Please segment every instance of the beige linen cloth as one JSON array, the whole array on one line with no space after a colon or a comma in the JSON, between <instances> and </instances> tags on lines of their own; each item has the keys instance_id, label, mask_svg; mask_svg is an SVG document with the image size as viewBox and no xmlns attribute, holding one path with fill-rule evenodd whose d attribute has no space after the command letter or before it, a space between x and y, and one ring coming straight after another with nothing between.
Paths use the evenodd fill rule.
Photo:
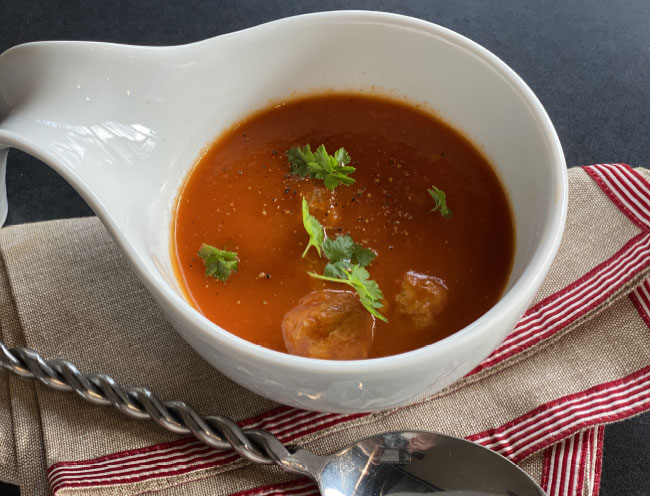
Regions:
<instances>
[{"instance_id":1,"label":"beige linen cloth","mask_svg":"<svg viewBox=\"0 0 650 496\"><path fill-rule=\"evenodd\" d=\"M425 429L471 438L508 455L547 487L551 495L558 472L558 450L573 449L584 442L582 469L574 472L574 494L597 494L596 437L603 434L597 426L650 408L635 397L635 387L650 391L644 382L646 368L650 366L650 332L644 320L644 280L650 268L650 224L644 216L650 209L650 189L640 176L649 177L647 171L613 167L570 170L570 198L566 232L560 251L528 317L530 323L518 327L520 333L474 373L445 390L408 406L369 415L336 418L331 426L293 435L290 440L318 453L330 453L362 437L387 430ZM28 346L48 357L72 360L84 373L99 372L111 375L123 386L146 386L163 400L185 400L203 414L220 414L239 420L257 416L278 406L229 381L199 357L168 324L156 304L134 276L96 217L13 226L0 230L0 322L3 342L9 346ZM168 443L179 439L150 422L130 419L111 408L92 406L73 395L55 391L0 371L0 479L19 484L24 496L49 494L47 469L63 462L88 461L106 455ZM53 487L58 495L97 495L156 494L220 495L245 491L249 494L265 494L251 489L296 479L274 467L259 467L238 461L167 473L162 463L153 476L119 478L83 485L62 484L66 479L53 477ZM556 410L552 434L533 442L524 427L531 418ZM607 397L599 404L607 409L593 418L571 406L621 387L623 388L616 398ZM616 176L628 174L638 194L632 200L616 190ZM590 292L571 295L587 285ZM559 422L570 413L578 416ZM597 181L599 173L610 179ZM519 429L521 439L511 434Z\"/></svg>"}]
</instances>

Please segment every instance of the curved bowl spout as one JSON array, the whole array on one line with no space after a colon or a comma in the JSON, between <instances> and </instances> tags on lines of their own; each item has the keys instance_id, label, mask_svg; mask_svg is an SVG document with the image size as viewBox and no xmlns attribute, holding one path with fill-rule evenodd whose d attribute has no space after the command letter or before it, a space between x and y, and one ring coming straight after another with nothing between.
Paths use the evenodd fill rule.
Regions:
<instances>
[{"instance_id":1,"label":"curved bowl spout","mask_svg":"<svg viewBox=\"0 0 650 496\"><path fill-rule=\"evenodd\" d=\"M443 388L472 369L501 342L526 309L540 285L558 248L566 214L567 190L565 165L559 140L543 107L522 80L494 55L460 35L427 22L391 14L368 12L332 12L289 18L190 45L155 48L79 42L33 43L12 48L0 56L0 148L17 147L49 164L72 184L106 225L133 268L182 336L215 367L248 388L285 404L327 411L369 411L390 407ZM301 358L268 350L246 342L207 320L184 300L175 278L170 255L170 230L177 192L204 147L235 122L258 109L294 95L328 90L373 91L402 98L429 107L476 142L493 162L509 194L516 221L516 257L508 288L499 303L480 319L450 337L425 348L397 356L361 361L335 362ZM0 150L2 186L6 153ZM3 192L0 213L7 207Z\"/></svg>"}]
</instances>

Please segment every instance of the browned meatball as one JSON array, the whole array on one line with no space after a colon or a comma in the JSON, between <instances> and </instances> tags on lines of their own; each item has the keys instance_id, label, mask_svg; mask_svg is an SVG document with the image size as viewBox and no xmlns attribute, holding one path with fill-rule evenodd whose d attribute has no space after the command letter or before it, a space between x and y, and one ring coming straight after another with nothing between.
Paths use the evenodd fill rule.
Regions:
<instances>
[{"instance_id":1,"label":"browned meatball","mask_svg":"<svg viewBox=\"0 0 650 496\"><path fill-rule=\"evenodd\" d=\"M305 195L311 214L315 217L326 227L332 228L337 226L340 221L340 210L333 192L325 188L316 188Z\"/></svg>"},{"instance_id":2,"label":"browned meatball","mask_svg":"<svg viewBox=\"0 0 650 496\"><path fill-rule=\"evenodd\" d=\"M347 360L367 358L372 343L374 322L372 317L364 308L354 293L343 291L320 290L309 293L300 300L297 305L286 313L281 326L285 344L289 353L300 356L324 359Z\"/></svg>"},{"instance_id":3,"label":"browned meatball","mask_svg":"<svg viewBox=\"0 0 650 496\"><path fill-rule=\"evenodd\" d=\"M409 319L415 330L421 330L432 325L435 319L447 303L448 294L448 290L443 280L433 276L412 271L408 271L403 277L401 292L395 296L398 310Z\"/></svg>"}]
</instances>

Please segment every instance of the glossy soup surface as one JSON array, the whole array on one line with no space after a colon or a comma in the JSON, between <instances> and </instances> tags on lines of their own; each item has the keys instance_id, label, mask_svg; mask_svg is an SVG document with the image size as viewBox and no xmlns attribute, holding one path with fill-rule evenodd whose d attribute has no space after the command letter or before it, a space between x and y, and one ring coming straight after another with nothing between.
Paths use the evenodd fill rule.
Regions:
<instances>
[{"instance_id":1,"label":"glossy soup surface","mask_svg":"<svg viewBox=\"0 0 650 496\"><path fill-rule=\"evenodd\" d=\"M384 306L380 311L389 322L375 321L369 357L392 355L430 344L466 326L494 305L505 288L513 260L513 221L504 191L488 162L470 142L443 122L418 108L380 97L332 94L293 100L258 113L233 127L213 144L194 167L180 195L176 214L173 241L179 279L193 305L211 321L245 339L273 350L287 351L280 328L284 316L304 296L317 289L350 289L342 285L309 278L307 271L322 273L325 263L312 248L306 258L300 257L309 239L302 224L301 197L324 187L322 181L291 176L286 151L295 146L324 144L331 155L341 146L348 151L357 170L351 175L356 181L352 186L339 186L330 200L331 212L311 211L327 227L327 237L348 232L356 241L378 253L368 270L385 295ZM396 298L407 270L439 277L447 287L448 297L444 308L428 328L415 331L397 307ZM239 252L239 269L225 283L206 276L204 262L196 255L202 243ZM432 210L434 204L426 189L434 185L445 191L453 216L447 219Z\"/></svg>"}]
</instances>

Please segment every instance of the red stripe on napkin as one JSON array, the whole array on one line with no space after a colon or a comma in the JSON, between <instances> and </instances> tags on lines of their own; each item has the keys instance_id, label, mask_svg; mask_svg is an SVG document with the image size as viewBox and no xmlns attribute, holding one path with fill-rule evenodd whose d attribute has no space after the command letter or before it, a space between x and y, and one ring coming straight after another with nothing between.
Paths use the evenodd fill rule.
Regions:
<instances>
[{"instance_id":1,"label":"red stripe on napkin","mask_svg":"<svg viewBox=\"0 0 650 496\"><path fill-rule=\"evenodd\" d=\"M587 166L583 168L619 208L628 218L644 231L650 230L650 197L648 193L650 189L650 184L641 175L626 164L597 164L591 166Z\"/></svg>"},{"instance_id":2,"label":"red stripe on napkin","mask_svg":"<svg viewBox=\"0 0 650 496\"><path fill-rule=\"evenodd\" d=\"M650 280L646 279L638 286L634 290L629 296L629 297L643 320L650 329Z\"/></svg>"},{"instance_id":3,"label":"red stripe on napkin","mask_svg":"<svg viewBox=\"0 0 650 496\"><path fill-rule=\"evenodd\" d=\"M584 487L585 473L590 462L594 433L598 430L598 426L594 428L582 431L546 449L544 455L543 475L541 485L546 492L548 496L582 496Z\"/></svg>"},{"instance_id":4,"label":"red stripe on napkin","mask_svg":"<svg viewBox=\"0 0 650 496\"><path fill-rule=\"evenodd\" d=\"M540 406L528 413L510 421L502 426L473 435L467 438L499 453L517 464L531 454L545 448L586 428L623 419L650 409L650 365L624 378L595 386L587 390L566 396Z\"/></svg>"},{"instance_id":5,"label":"red stripe on napkin","mask_svg":"<svg viewBox=\"0 0 650 496\"><path fill-rule=\"evenodd\" d=\"M590 473L592 488L591 496L599 496L600 485L602 466L603 453L604 435L605 427L602 425L598 427L593 440L594 446L592 452L591 469Z\"/></svg>"},{"instance_id":6,"label":"red stripe on napkin","mask_svg":"<svg viewBox=\"0 0 650 496\"><path fill-rule=\"evenodd\" d=\"M51 488L55 492L62 487L76 487L124 483L182 474L196 470L228 464L238 460L239 456L232 450L212 450L193 438L187 438L176 442L152 446L147 448L114 454L88 461L62 462L52 465L48 471L48 480ZM338 423L349 421L368 414L337 414L306 411L285 407L280 407L254 418L241 421L239 425L246 428L263 428L273 433L285 444L297 438L329 427Z\"/></svg>"},{"instance_id":7,"label":"red stripe on napkin","mask_svg":"<svg viewBox=\"0 0 650 496\"><path fill-rule=\"evenodd\" d=\"M592 496L598 496L600 484L600 478L602 463L602 451L604 432L604 425L600 425L580 432L547 448L544 452L541 486L548 496L583 496L586 482Z\"/></svg>"}]
</instances>

